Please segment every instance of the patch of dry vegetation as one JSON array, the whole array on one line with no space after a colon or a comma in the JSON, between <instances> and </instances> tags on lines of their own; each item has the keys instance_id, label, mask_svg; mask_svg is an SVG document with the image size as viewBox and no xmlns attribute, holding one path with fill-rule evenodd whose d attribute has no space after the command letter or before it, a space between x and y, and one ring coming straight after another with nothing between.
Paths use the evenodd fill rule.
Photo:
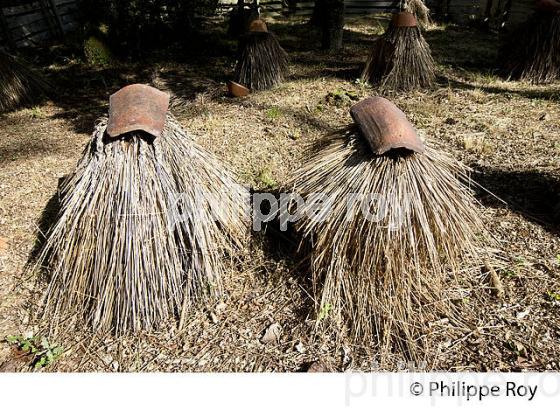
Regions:
<instances>
[{"instance_id":1,"label":"patch of dry vegetation","mask_svg":"<svg viewBox=\"0 0 560 410\"><path fill-rule=\"evenodd\" d=\"M437 86L429 90L389 95L427 139L443 145L447 151L475 169L474 179L505 200L507 205L482 190L477 193L484 223L506 257L502 268L495 270L504 292L497 298L492 274L485 269L465 273L461 282L463 298L455 302L469 324L461 328L443 321L432 324L426 342L434 350L428 368L443 370L481 370L560 369L560 304L554 296L560 293L560 242L554 210L560 200L560 85L536 86L521 82L505 82L496 76L497 38L493 35L455 27L435 26L425 33L437 63ZM372 369L377 352L356 347L341 328L338 334L314 335L313 302L309 294L308 269L295 258L295 238L269 227L265 233L255 234L250 261L230 272L225 297L205 309L191 313L182 332L145 334L121 339L72 330L55 341L68 351L46 370L161 371L297 371L318 360L326 370ZM269 25L291 57L291 72L285 84L236 101L225 96L225 80L232 76L234 50L229 57L198 58L186 64L157 63L164 83L167 69L185 77L180 81L169 79L165 85L185 102L178 119L198 142L232 167L248 185L261 190L272 180L281 186L303 161L305 149L325 134L349 123L351 99L333 103L327 96L338 91L350 92L360 98L377 93L356 81L370 51L374 35L382 33L386 17L350 20L345 30L346 46L342 54L335 56L318 53L318 38L299 22L279 22ZM1 116L0 163L0 235L9 245L0 250L0 337L32 330L39 334L45 326L33 316L44 284L22 274L36 239L37 222L57 188L58 179L73 169L97 116L105 112L109 94L130 81L150 81L154 67L138 67L122 68L119 74L106 71L89 72L75 67L55 72L66 84L75 84L67 101L41 105L43 118L35 118L29 110ZM0 343L0 362L3 369L28 370L26 361L17 361L9 345ZM264 343L261 336L276 322L283 328L278 341ZM223 91L204 95L198 85L210 82ZM386 368L395 368L401 358L397 357Z\"/></svg>"}]
</instances>

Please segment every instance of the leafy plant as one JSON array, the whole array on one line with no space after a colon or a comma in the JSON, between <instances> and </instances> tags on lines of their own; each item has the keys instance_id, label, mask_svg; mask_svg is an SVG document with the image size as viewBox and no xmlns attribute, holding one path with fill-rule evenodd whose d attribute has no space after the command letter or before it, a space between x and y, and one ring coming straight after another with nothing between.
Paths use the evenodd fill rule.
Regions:
<instances>
[{"instance_id":1,"label":"leafy plant","mask_svg":"<svg viewBox=\"0 0 560 410\"><path fill-rule=\"evenodd\" d=\"M332 310L333 308L332 304L328 304L328 303L322 306L321 306L321 307L318 318L319 321L321 321L327 318Z\"/></svg>"},{"instance_id":2,"label":"leafy plant","mask_svg":"<svg viewBox=\"0 0 560 410\"><path fill-rule=\"evenodd\" d=\"M521 272L521 268L525 266L527 262L524 258L520 256L516 256L514 259L515 264L510 268L506 269L502 271L503 276L509 279L514 278L520 276Z\"/></svg>"},{"instance_id":3,"label":"leafy plant","mask_svg":"<svg viewBox=\"0 0 560 410\"><path fill-rule=\"evenodd\" d=\"M267 169L262 169L257 178L258 180L265 188L270 189L274 188L277 186L277 182L272 176L269 170Z\"/></svg>"},{"instance_id":4,"label":"leafy plant","mask_svg":"<svg viewBox=\"0 0 560 410\"><path fill-rule=\"evenodd\" d=\"M84 45L84 53L86 60L90 65L95 66L99 66L103 67L110 66L113 61L113 57L111 52L108 48L103 41L93 36L92 36L85 40Z\"/></svg>"},{"instance_id":5,"label":"leafy plant","mask_svg":"<svg viewBox=\"0 0 560 410\"><path fill-rule=\"evenodd\" d=\"M360 87L364 88L369 86L368 82L363 80L360 78L356 79L353 83Z\"/></svg>"},{"instance_id":6,"label":"leafy plant","mask_svg":"<svg viewBox=\"0 0 560 410\"><path fill-rule=\"evenodd\" d=\"M547 291L546 293L546 297L551 301L560 302L560 293L559 293L552 291Z\"/></svg>"},{"instance_id":7,"label":"leafy plant","mask_svg":"<svg viewBox=\"0 0 560 410\"><path fill-rule=\"evenodd\" d=\"M280 117L282 113L280 109L281 108L274 106L276 107L272 107L266 111L266 114L267 118L272 120L276 119Z\"/></svg>"},{"instance_id":8,"label":"leafy plant","mask_svg":"<svg viewBox=\"0 0 560 410\"><path fill-rule=\"evenodd\" d=\"M513 278L518 276L518 273L516 271L509 269L503 271L503 275L507 278Z\"/></svg>"},{"instance_id":9,"label":"leafy plant","mask_svg":"<svg viewBox=\"0 0 560 410\"><path fill-rule=\"evenodd\" d=\"M14 345L21 350L26 353L33 355L33 359L32 364L35 369L40 369L45 367L56 361L64 351L62 347L52 343L45 337L34 336L30 335L11 335L6 338L7 342Z\"/></svg>"},{"instance_id":10,"label":"leafy plant","mask_svg":"<svg viewBox=\"0 0 560 410\"><path fill-rule=\"evenodd\" d=\"M517 264L517 266L523 266L527 263L526 262L525 258L524 258L520 256L516 257L515 256L515 260Z\"/></svg>"},{"instance_id":11,"label":"leafy plant","mask_svg":"<svg viewBox=\"0 0 560 410\"><path fill-rule=\"evenodd\" d=\"M46 115L39 106L36 106L31 109L31 114L32 118L39 119L45 118L46 116Z\"/></svg>"},{"instance_id":12,"label":"leafy plant","mask_svg":"<svg viewBox=\"0 0 560 410\"><path fill-rule=\"evenodd\" d=\"M333 92L329 92L326 97L326 101L329 105L342 106L346 104L350 104L354 101L359 99L358 95L354 91L350 91L339 89Z\"/></svg>"},{"instance_id":13,"label":"leafy plant","mask_svg":"<svg viewBox=\"0 0 560 410\"><path fill-rule=\"evenodd\" d=\"M527 350L525 346L521 343L513 340L509 340L505 343L507 348L511 350L516 356L527 357Z\"/></svg>"}]
</instances>

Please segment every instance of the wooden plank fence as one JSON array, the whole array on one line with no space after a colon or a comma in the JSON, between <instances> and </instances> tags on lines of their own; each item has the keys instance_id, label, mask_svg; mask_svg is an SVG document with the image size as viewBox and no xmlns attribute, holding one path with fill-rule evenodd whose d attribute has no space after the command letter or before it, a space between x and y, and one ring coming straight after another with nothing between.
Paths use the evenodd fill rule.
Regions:
<instances>
[{"instance_id":1,"label":"wooden plank fence","mask_svg":"<svg viewBox=\"0 0 560 410\"><path fill-rule=\"evenodd\" d=\"M36 45L55 39L59 39L78 27L78 16L80 0L0 0L0 47L5 46L13 48ZM482 19L492 17L502 13L509 24L516 24L524 22L530 15L532 11L534 0L426 0L427 5L433 10L448 15L453 22L464 23L474 19ZM311 15L314 7L314 1L298 1L294 3L287 0L260 0L262 14L267 17L275 17L283 15L293 15L307 17ZM359 15L371 13L393 12L398 9L399 0L345 0L347 15ZM237 0L220 0L220 11L226 12L236 5Z\"/></svg>"},{"instance_id":2,"label":"wooden plank fence","mask_svg":"<svg viewBox=\"0 0 560 410\"><path fill-rule=\"evenodd\" d=\"M475 20L493 19L497 18L510 26L524 22L531 15L535 0L425 0L426 5L435 13L447 16L451 21L462 24ZM278 17L284 15L311 16L315 1L297 1L289 7L289 0L260 0L261 13L266 17ZM399 0L345 0L346 10L346 15L359 15L371 13L382 13L393 12L398 9ZM228 11L237 4L237 0L220 0L220 7L223 12ZM245 0L248 4L250 0Z\"/></svg>"},{"instance_id":3,"label":"wooden plank fence","mask_svg":"<svg viewBox=\"0 0 560 410\"><path fill-rule=\"evenodd\" d=\"M41 44L50 40L62 38L65 34L77 28L77 19L79 8L79 0L29 0L11 1L0 1L0 37L1 45L6 45L12 48L16 48Z\"/></svg>"},{"instance_id":4,"label":"wooden plank fence","mask_svg":"<svg viewBox=\"0 0 560 410\"><path fill-rule=\"evenodd\" d=\"M509 26L514 26L518 24L523 23L530 17L534 10L535 0L438 0L440 1L431 0L430 3L434 3L434 7L437 7L440 12L448 17L452 21L460 24L464 24L473 20L495 19L497 18Z\"/></svg>"},{"instance_id":5,"label":"wooden plank fence","mask_svg":"<svg viewBox=\"0 0 560 410\"><path fill-rule=\"evenodd\" d=\"M290 6L290 2L286 0L261 0L259 3L262 15L266 17L278 17L284 15L309 16L312 14L315 2L313 1L297 1ZM346 11L346 15L353 15L373 13L393 12L398 9L399 0L345 0ZM220 0L220 7L223 12L229 11L238 2L235 0Z\"/></svg>"}]
</instances>

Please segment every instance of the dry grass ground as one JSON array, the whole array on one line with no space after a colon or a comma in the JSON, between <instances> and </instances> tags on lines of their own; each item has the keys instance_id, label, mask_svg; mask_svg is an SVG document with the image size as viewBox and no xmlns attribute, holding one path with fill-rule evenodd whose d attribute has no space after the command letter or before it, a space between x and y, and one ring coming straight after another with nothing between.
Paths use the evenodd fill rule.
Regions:
<instances>
[{"instance_id":1,"label":"dry grass ground","mask_svg":"<svg viewBox=\"0 0 560 410\"><path fill-rule=\"evenodd\" d=\"M90 134L96 117L106 112L109 94L131 81L152 82L190 103L177 106L178 119L204 146L232 166L242 181L257 190L278 189L302 160L305 147L325 133L348 123L351 101L377 92L357 82L374 35L381 33L384 19L370 17L347 22L345 52L332 56L317 52L318 36L300 22L279 22L269 25L289 53L292 62L290 79L278 88L235 100L224 96L225 80L232 74L234 43L219 39L223 28L214 24L213 44L207 47L217 54L187 59L189 63L165 62L125 65L105 70L94 70L57 57L46 72L62 91L56 101L0 116L0 338L32 332L43 335L47 324L37 319L38 301L46 283L24 270L37 240L37 228L47 228L59 179L73 169ZM445 320L432 324L431 347L427 368L439 370L560 370L560 239L559 235L560 171L560 85L536 86L500 80L495 71L498 42L496 35L463 28L438 26L426 33L437 63L438 85L431 90L393 95L393 100L406 112L422 134L445 145L450 153L476 169L475 179L504 200L506 204L481 190L478 195L484 220L501 247L505 264L492 279L487 271L466 272L462 282L464 298L458 301L470 326L463 328L451 327ZM318 361L325 370L339 371L376 368L375 352L344 343L344 328L338 334L315 335L305 267L295 255L294 237L278 234L272 227L257 235L246 263L231 269L225 296L213 305L192 314L182 332L171 331L117 339L107 335L93 335L82 329L71 329L50 337L67 351L45 371L299 371ZM0 343L0 371L30 371L31 358L17 353L7 342ZM282 330L277 342L262 343L262 335L274 323ZM382 367L394 369L399 367L397 358ZM495 291L497 276L503 291Z\"/></svg>"}]
</instances>

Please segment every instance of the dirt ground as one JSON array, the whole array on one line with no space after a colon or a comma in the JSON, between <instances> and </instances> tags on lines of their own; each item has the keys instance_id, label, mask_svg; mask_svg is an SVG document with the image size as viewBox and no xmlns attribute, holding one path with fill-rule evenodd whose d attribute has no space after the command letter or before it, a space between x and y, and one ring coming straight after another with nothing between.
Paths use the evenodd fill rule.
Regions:
<instances>
[{"instance_id":1,"label":"dirt ground","mask_svg":"<svg viewBox=\"0 0 560 410\"><path fill-rule=\"evenodd\" d=\"M318 35L300 21L278 21L269 25L291 56L291 78L274 90L256 93L242 100L225 97L225 83L233 69L235 44L224 36L225 25L214 22L205 54L172 60L159 55L141 64L120 64L108 69L92 69L56 48L42 58L50 63L45 71L60 91L54 101L0 116L0 340L12 335L44 334L47 325L36 317L45 283L26 269L39 234L52 220L53 209L47 205L56 192L59 179L72 170L88 140L96 118L107 111L108 95L130 82L149 82L176 95L175 113L183 126L204 146L226 162L238 173L240 180L255 189L279 189L304 158L305 148L324 134L350 123L348 110L354 99L376 94L376 90L356 82L375 36L381 32L387 18L380 16L347 21L344 52L336 56L318 52ZM441 142L449 152L475 169L474 179L504 201L480 189L477 194L484 220L505 259L498 273L505 293L501 300L491 291L487 273L465 272L462 308L470 326L461 330L442 323L434 326L435 340L427 362L413 364L417 369L476 371L560 370L560 85L539 86L502 80L495 69L499 42L497 34L452 26L434 26L425 34L438 64L438 83L433 89L389 96L403 109L425 138ZM272 229L256 235L245 264L231 271L225 296L206 308L192 313L185 329L117 338L71 328L48 339L66 349L62 357L42 371L304 371L311 365L329 371L407 368L398 359L378 366L375 350L337 342L334 334L314 334L313 303L308 293L306 275L295 255L293 238L278 235ZM32 357L21 354L6 341L0 342L0 371L31 371ZM272 324L279 324L282 331L278 343L263 343L260 338Z\"/></svg>"}]
</instances>

